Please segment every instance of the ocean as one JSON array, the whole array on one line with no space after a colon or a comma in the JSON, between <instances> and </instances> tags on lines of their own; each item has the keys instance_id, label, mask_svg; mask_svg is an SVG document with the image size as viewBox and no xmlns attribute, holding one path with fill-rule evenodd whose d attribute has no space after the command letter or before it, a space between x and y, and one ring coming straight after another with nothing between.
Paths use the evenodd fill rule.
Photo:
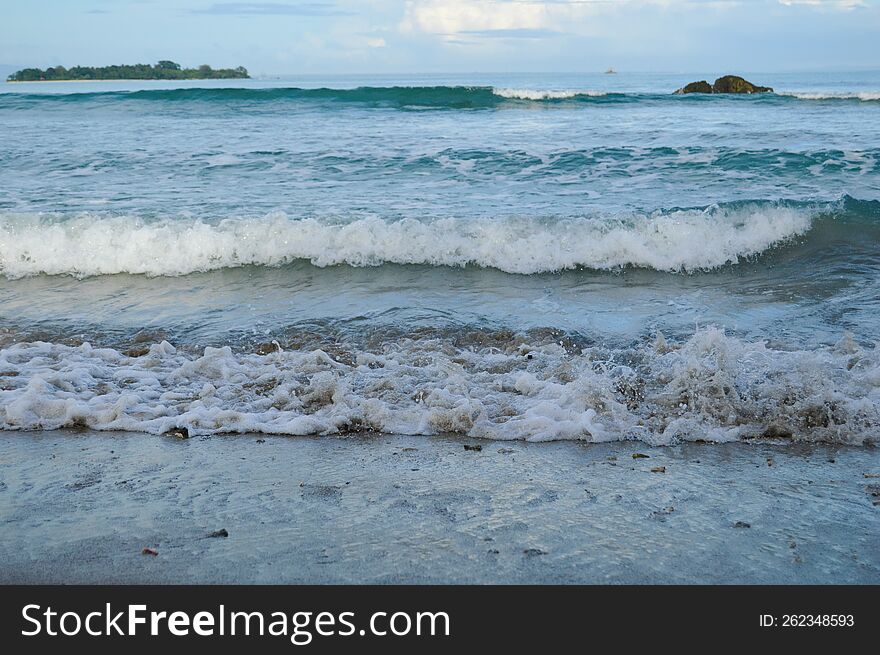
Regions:
<instances>
[{"instance_id":1,"label":"ocean","mask_svg":"<svg viewBox=\"0 0 880 655\"><path fill-rule=\"evenodd\" d=\"M547 74L379 77L291 77L234 81L4 84L0 94L0 430L79 428L160 434L184 426L191 436L233 433L324 435L370 432L497 439L610 441L639 440L655 445L756 440L876 444L880 412L880 72L744 75L777 91L757 96L671 95L688 81L717 78L720 72L699 74Z\"/></svg>"}]
</instances>

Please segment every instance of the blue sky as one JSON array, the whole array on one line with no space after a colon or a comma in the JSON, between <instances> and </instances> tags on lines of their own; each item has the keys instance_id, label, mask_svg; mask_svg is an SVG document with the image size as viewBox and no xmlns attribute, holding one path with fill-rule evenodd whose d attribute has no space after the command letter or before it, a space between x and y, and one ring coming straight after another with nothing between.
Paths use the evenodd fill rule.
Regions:
<instances>
[{"instance_id":1,"label":"blue sky","mask_svg":"<svg viewBox=\"0 0 880 655\"><path fill-rule=\"evenodd\" d=\"M597 71L613 66L620 70L653 71L694 71L717 70L757 71L824 70L880 68L880 0L280 0L276 2L212 2L208 0L34 0L4 3L0 25L0 69L34 66L150 62L170 58L185 65L246 66L252 74Z\"/></svg>"}]
</instances>

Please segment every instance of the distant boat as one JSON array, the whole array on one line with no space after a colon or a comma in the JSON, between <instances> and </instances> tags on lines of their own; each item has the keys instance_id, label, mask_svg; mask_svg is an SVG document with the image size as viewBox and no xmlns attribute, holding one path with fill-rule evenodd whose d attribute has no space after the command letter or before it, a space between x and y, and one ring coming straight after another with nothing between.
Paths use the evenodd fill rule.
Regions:
<instances>
[{"instance_id":1,"label":"distant boat","mask_svg":"<svg viewBox=\"0 0 880 655\"><path fill-rule=\"evenodd\" d=\"M606 73L604 74L617 74L617 72L615 69L611 68L610 68L604 72Z\"/></svg>"}]
</instances>

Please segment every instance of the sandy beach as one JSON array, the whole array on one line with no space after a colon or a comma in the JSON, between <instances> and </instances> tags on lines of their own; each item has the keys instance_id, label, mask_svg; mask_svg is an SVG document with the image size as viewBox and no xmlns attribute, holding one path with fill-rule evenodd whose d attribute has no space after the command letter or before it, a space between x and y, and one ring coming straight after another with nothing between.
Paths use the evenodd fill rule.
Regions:
<instances>
[{"instance_id":1,"label":"sandy beach","mask_svg":"<svg viewBox=\"0 0 880 655\"><path fill-rule=\"evenodd\" d=\"M655 448L636 442L606 444L501 442L377 435L342 438L293 438L262 436L215 436L181 440L140 434L71 432L0 433L0 547L4 553L0 583L880 583L880 478L880 453L877 449L781 444L700 444Z\"/></svg>"}]
</instances>

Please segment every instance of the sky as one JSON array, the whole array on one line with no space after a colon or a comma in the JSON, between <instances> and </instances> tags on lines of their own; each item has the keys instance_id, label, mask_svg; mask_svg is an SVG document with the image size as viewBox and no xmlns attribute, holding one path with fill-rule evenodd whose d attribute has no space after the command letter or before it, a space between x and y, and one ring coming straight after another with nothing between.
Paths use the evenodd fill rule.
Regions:
<instances>
[{"instance_id":1,"label":"sky","mask_svg":"<svg viewBox=\"0 0 880 655\"><path fill-rule=\"evenodd\" d=\"M613 67L622 71L807 71L880 69L880 0L280 0L276 2L212 2L208 0L0 0L0 74L24 67L149 63L168 58L189 67L207 63L215 67L246 66L252 75L302 74L524 72L591 72Z\"/></svg>"}]
</instances>

